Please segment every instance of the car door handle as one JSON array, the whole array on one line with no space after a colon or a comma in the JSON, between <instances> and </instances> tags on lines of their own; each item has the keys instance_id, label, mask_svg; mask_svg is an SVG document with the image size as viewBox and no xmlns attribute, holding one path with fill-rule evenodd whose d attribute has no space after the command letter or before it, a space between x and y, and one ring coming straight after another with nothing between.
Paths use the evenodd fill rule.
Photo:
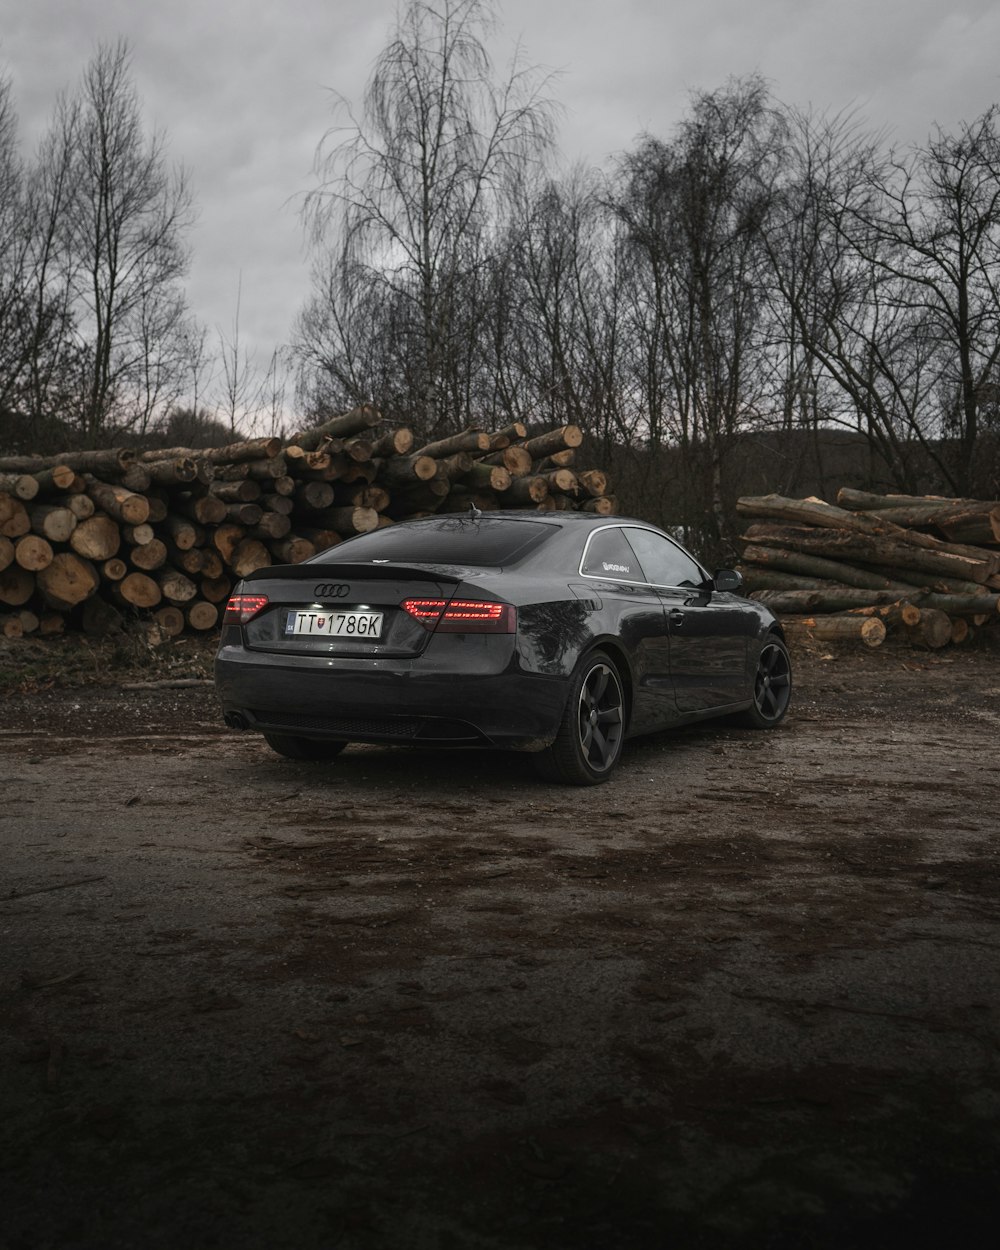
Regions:
<instances>
[{"instance_id":1,"label":"car door handle","mask_svg":"<svg viewBox=\"0 0 1000 1250\"><path fill-rule=\"evenodd\" d=\"M685 613L678 609L673 609L668 612L668 617L671 625L680 627L683 623L685 619Z\"/></svg>"}]
</instances>

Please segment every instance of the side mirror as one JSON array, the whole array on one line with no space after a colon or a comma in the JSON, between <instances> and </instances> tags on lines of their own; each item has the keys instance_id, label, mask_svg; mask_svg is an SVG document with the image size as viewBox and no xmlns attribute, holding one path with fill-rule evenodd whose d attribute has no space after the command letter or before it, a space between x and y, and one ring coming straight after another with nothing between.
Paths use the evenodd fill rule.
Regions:
<instances>
[{"instance_id":1,"label":"side mirror","mask_svg":"<svg viewBox=\"0 0 1000 1250\"><path fill-rule=\"evenodd\" d=\"M716 591L726 593L732 593L739 592L743 586L743 578L738 571L730 569L721 569L716 572L713 579L713 586Z\"/></svg>"}]
</instances>

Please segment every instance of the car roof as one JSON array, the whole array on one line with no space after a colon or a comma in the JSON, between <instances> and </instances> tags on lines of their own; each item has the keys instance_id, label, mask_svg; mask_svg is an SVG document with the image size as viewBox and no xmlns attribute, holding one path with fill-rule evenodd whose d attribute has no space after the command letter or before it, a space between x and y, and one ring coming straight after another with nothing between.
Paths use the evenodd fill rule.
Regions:
<instances>
[{"instance_id":1,"label":"car roof","mask_svg":"<svg viewBox=\"0 0 1000 1250\"><path fill-rule=\"evenodd\" d=\"M423 522L446 519L474 519L481 522L496 520L513 520L559 526L570 524L606 525L611 524L633 524L658 528L639 518L615 515L606 516L573 510L561 511L536 511L525 509L483 510L477 515L461 512L436 513L428 516L403 520L398 525L418 525Z\"/></svg>"}]
</instances>

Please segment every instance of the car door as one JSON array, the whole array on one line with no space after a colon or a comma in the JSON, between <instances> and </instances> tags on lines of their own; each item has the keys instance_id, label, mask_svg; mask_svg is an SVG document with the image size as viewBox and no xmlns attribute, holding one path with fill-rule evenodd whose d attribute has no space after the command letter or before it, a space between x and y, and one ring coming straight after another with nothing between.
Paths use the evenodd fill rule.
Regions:
<instances>
[{"instance_id":1,"label":"car door","mask_svg":"<svg viewBox=\"0 0 1000 1250\"><path fill-rule=\"evenodd\" d=\"M599 599L608 617L609 631L618 634L630 658L633 672L633 702L630 727L633 732L645 732L677 719L671 680L668 626L662 598L649 584L639 561L620 525L608 525L593 532L589 537L579 568L583 584L573 586L574 593Z\"/></svg>"},{"instance_id":2,"label":"car door","mask_svg":"<svg viewBox=\"0 0 1000 1250\"><path fill-rule=\"evenodd\" d=\"M678 710L684 713L699 712L736 703L745 698L749 616L737 596L716 592L706 571L680 545L655 530L633 526L626 531L629 542L637 554L647 577L660 595L668 622L671 682Z\"/></svg>"}]
</instances>

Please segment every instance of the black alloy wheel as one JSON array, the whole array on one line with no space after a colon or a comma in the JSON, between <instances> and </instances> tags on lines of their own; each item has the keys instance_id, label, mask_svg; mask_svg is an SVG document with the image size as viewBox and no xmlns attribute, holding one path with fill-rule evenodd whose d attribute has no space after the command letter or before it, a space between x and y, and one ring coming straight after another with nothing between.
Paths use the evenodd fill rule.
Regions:
<instances>
[{"instance_id":1,"label":"black alloy wheel","mask_svg":"<svg viewBox=\"0 0 1000 1250\"><path fill-rule=\"evenodd\" d=\"M338 755L348 744L344 741L315 739L282 734L264 733L264 739L274 752L289 759L305 761L323 761L331 759Z\"/></svg>"},{"instance_id":2,"label":"black alloy wheel","mask_svg":"<svg viewBox=\"0 0 1000 1250\"><path fill-rule=\"evenodd\" d=\"M754 679L753 704L741 717L741 723L753 728L771 728L779 724L786 714L790 702L792 681L790 657L786 646L776 635L767 637L761 650Z\"/></svg>"},{"instance_id":3,"label":"black alloy wheel","mask_svg":"<svg viewBox=\"0 0 1000 1250\"><path fill-rule=\"evenodd\" d=\"M579 665L572 679L566 707L556 740L549 748L534 757L536 768L544 779L558 783L584 785L600 784L608 779L619 759L624 739L626 715L622 683L614 662L604 652L594 651Z\"/></svg>"}]
</instances>

